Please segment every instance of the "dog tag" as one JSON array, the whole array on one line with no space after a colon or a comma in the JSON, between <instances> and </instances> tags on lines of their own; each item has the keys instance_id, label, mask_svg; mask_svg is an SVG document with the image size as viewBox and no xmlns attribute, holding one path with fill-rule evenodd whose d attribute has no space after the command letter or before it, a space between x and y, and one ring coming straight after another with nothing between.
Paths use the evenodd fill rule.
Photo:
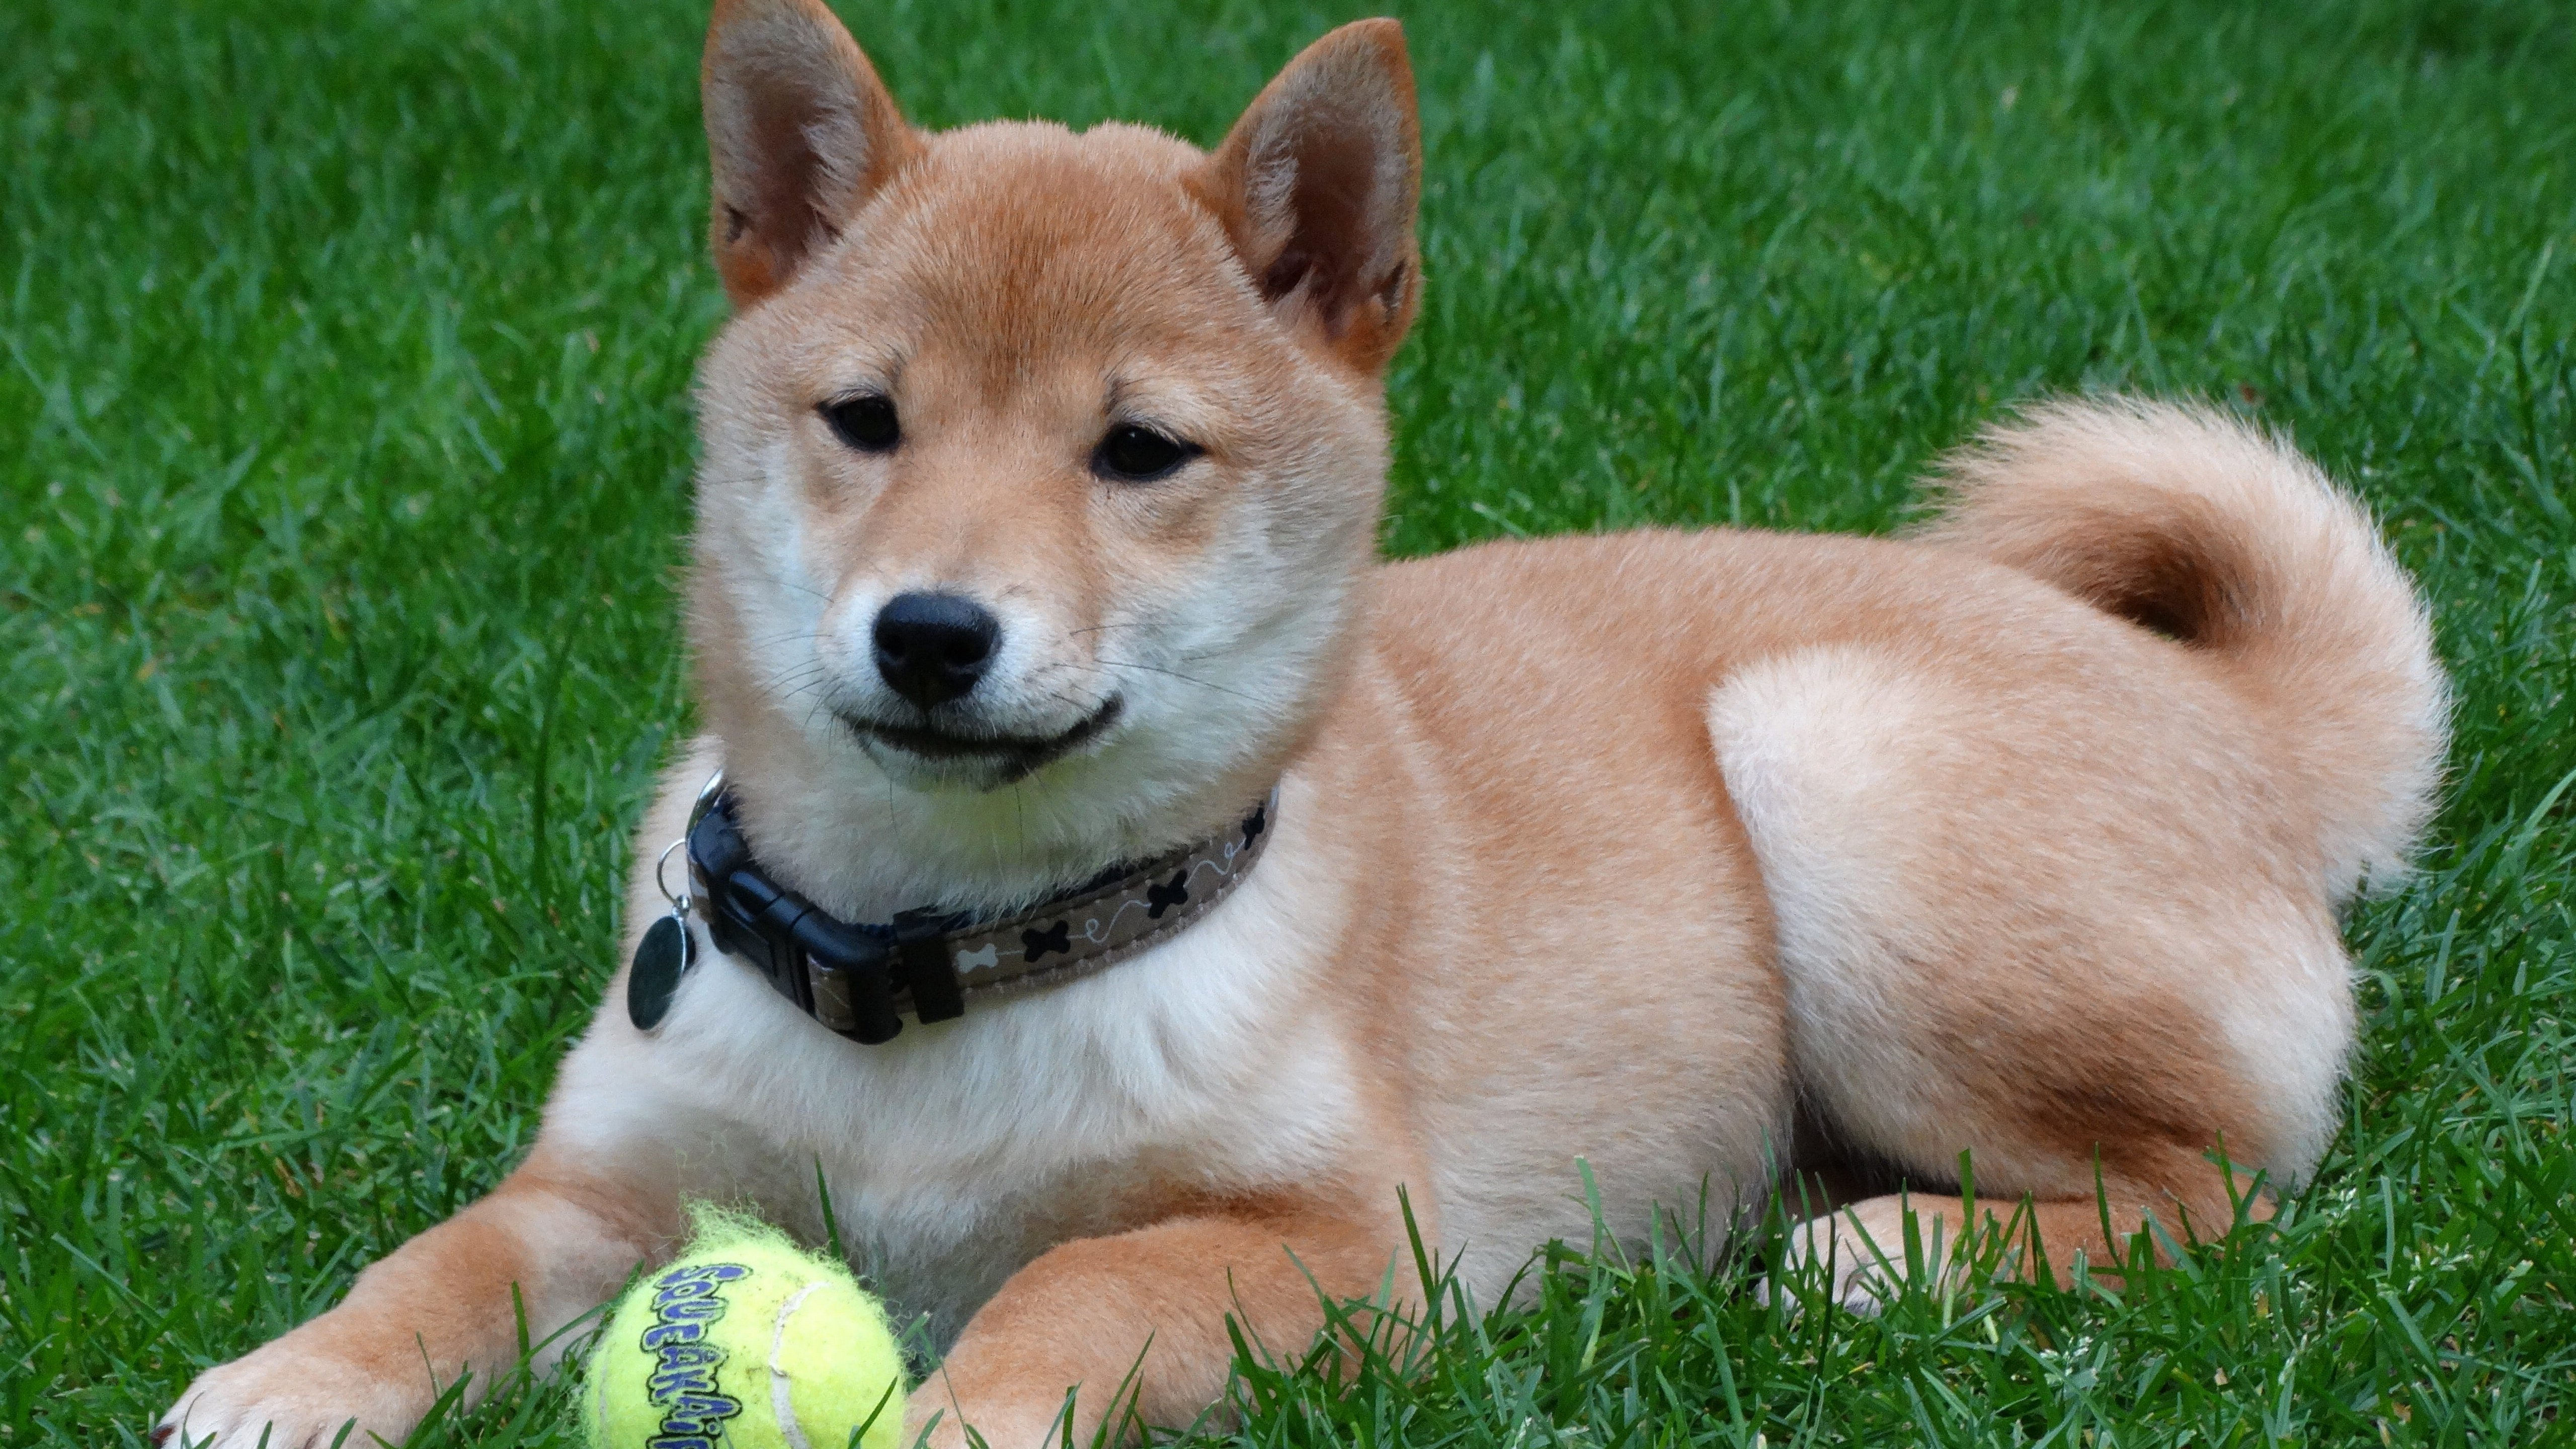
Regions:
<instances>
[{"instance_id":1,"label":"dog tag","mask_svg":"<svg viewBox=\"0 0 2576 1449\"><path fill-rule=\"evenodd\" d=\"M628 1005L631 1023L640 1031L652 1032L666 1016L678 984L693 962L694 941L681 916L675 914L661 917L649 927L637 951L629 975Z\"/></svg>"}]
</instances>

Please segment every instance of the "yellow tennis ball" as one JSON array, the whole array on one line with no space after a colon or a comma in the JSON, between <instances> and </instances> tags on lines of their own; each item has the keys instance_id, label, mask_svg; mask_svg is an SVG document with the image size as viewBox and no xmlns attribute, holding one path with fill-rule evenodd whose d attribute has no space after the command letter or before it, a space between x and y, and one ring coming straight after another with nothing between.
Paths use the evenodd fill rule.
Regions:
<instances>
[{"instance_id":1,"label":"yellow tennis ball","mask_svg":"<svg viewBox=\"0 0 2576 1449\"><path fill-rule=\"evenodd\" d=\"M850 1449L854 1432L860 1449L895 1449L901 1435L906 1385L902 1355L881 1307L838 1262L802 1251L775 1229L735 1214L700 1208L695 1238L683 1256L639 1280L618 1305L594 1351L589 1374L589 1428L593 1449Z\"/></svg>"}]
</instances>

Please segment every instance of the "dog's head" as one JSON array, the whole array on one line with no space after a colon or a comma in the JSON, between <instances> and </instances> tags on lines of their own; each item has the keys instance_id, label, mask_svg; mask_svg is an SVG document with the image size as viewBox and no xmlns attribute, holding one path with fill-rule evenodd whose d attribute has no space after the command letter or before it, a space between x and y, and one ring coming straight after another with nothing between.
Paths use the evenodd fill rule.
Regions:
<instances>
[{"instance_id":1,"label":"dog's head","mask_svg":"<svg viewBox=\"0 0 2576 1449\"><path fill-rule=\"evenodd\" d=\"M990 123L935 135L911 129L858 48L820 0L724 0L711 26L702 81L714 181L712 246L736 314L704 359L693 635L709 719L732 752L778 756L865 791L927 795L954 809L1011 782L1135 818L1207 789L1258 790L1330 690L1374 537L1387 447L1378 378L1414 313L1420 286L1413 235L1419 156L1410 68L1394 21L1349 24L1313 44L1266 88L1213 154L1141 127Z\"/></svg>"}]
</instances>

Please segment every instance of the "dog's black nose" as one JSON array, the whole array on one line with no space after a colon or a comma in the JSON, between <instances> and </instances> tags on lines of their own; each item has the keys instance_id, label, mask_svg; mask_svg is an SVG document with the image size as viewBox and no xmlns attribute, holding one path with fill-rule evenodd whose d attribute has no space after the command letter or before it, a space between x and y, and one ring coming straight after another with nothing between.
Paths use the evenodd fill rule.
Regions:
<instances>
[{"instance_id":1,"label":"dog's black nose","mask_svg":"<svg viewBox=\"0 0 2576 1449\"><path fill-rule=\"evenodd\" d=\"M874 624L873 639L877 666L887 685L924 709L971 693L988 665L1001 633L999 621L984 607L954 594L911 592L896 596L883 607Z\"/></svg>"}]
</instances>

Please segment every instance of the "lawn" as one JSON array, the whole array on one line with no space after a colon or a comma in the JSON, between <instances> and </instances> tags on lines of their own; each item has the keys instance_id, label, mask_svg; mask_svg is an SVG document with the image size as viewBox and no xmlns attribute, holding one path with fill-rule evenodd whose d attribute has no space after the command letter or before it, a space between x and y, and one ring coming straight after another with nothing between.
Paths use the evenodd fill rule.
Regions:
<instances>
[{"instance_id":1,"label":"lawn","mask_svg":"<svg viewBox=\"0 0 2576 1449\"><path fill-rule=\"evenodd\" d=\"M1406 6L1425 112L1427 310L1390 379L1400 438L1388 550L1646 522L1888 530L1925 462L2019 398L2111 386L2216 398L2291 434L2368 497L2430 594L2460 696L2450 794L2419 880L2350 921L2367 1021L2339 1143L2281 1218L2127 1284L1908 1298L1875 1322L1754 1300L1759 1250L1716 1265L1556 1255L1527 1311L1453 1313L1422 1362L1330 1377L1290 1361L1244 1366L1251 1441L1391 1445L2542 1443L2576 1441L2576 831L2576 10L2557 0L2236 4L1750 3L1478 6ZM360 1266L495 1183L529 1143L552 1067L609 978L629 821L688 713L672 593L689 515L691 363L724 311L702 244L705 177L694 89L703 0L54 1L0 12L0 792L0 1448L133 1443L185 1379L327 1306ZM1275 66L1345 12L1292 5L892 1L848 16L915 120L1138 118L1209 143ZM517 1380L422 1443L567 1444L565 1384Z\"/></svg>"}]
</instances>

